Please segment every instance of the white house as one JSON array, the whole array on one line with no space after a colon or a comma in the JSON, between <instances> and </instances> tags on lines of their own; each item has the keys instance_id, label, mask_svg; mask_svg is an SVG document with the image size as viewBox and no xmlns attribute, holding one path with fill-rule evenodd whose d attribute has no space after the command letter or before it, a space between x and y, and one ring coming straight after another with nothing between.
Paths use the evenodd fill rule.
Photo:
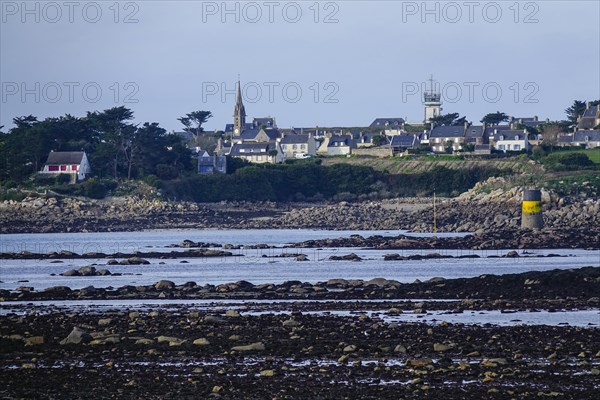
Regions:
<instances>
[{"instance_id":1,"label":"white house","mask_svg":"<svg viewBox=\"0 0 600 400\"><path fill-rule=\"evenodd\" d=\"M229 155L235 157L241 158L253 163L282 163L285 158L280 146L278 142L245 142L243 143L234 143L231 148Z\"/></svg>"},{"instance_id":2,"label":"white house","mask_svg":"<svg viewBox=\"0 0 600 400\"><path fill-rule=\"evenodd\" d=\"M86 175L91 173L91 168L87 156L85 152L51 152L48 157L46 162L40 174L51 175L55 175L66 174L71 175L71 182L74 183L85 179Z\"/></svg>"},{"instance_id":3,"label":"white house","mask_svg":"<svg viewBox=\"0 0 600 400\"><path fill-rule=\"evenodd\" d=\"M352 154L352 149L354 146L354 142L352 136L348 135L334 135L325 139L317 151L318 153L322 154L326 154L331 156L340 155L348 155Z\"/></svg>"},{"instance_id":4,"label":"white house","mask_svg":"<svg viewBox=\"0 0 600 400\"><path fill-rule=\"evenodd\" d=\"M528 138L528 134L527 130L502 130L495 133L492 140L494 148L497 150L505 152L510 151L516 151L529 150L530 146Z\"/></svg>"}]
</instances>

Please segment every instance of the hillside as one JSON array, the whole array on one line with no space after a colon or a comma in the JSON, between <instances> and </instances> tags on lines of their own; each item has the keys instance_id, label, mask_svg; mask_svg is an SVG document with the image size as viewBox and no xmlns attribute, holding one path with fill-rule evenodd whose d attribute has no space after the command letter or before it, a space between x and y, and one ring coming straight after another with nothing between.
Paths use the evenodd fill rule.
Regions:
<instances>
[{"instance_id":1,"label":"hillside","mask_svg":"<svg viewBox=\"0 0 600 400\"><path fill-rule=\"evenodd\" d=\"M494 168L505 171L511 171L517 173L534 173L543 171L542 167L538 164L525 158L518 156L506 158L485 159L481 158L462 158L459 156L442 156L424 156L403 158L399 157L387 158L379 158L364 156L351 157L347 158L343 157L333 157L323 159L323 165L333 165L342 163L363 166L368 166L380 171L386 171L391 174L423 172L429 171L437 167L444 167L455 170L470 170L478 168Z\"/></svg>"}]
</instances>

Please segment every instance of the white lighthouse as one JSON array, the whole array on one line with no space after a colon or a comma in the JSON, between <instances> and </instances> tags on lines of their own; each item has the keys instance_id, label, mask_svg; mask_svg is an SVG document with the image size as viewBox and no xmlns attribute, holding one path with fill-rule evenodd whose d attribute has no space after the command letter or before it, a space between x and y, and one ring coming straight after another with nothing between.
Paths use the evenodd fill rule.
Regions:
<instances>
[{"instance_id":1,"label":"white lighthouse","mask_svg":"<svg viewBox=\"0 0 600 400\"><path fill-rule=\"evenodd\" d=\"M429 80L430 84L429 89L424 91L423 98L423 103L425 108L424 112L425 116L424 120L424 124L428 124L431 118L437 117L441 115L441 107L442 103L441 98L441 94L439 90L434 83L433 76L431 76Z\"/></svg>"}]
</instances>

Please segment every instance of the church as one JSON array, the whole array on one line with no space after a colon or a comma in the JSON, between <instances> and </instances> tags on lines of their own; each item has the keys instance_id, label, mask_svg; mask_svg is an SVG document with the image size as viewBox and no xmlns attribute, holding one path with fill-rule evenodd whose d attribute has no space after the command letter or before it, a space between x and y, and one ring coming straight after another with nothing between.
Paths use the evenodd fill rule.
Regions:
<instances>
[{"instance_id":1,"label":"church","mask_svg":"<svg viewBox=\"0 0 600 400\"><path fill-rule=\"evenodd\" d=\"M247 123L246 120L247 114L243 103L241 87L239 79L236 86L236 103L234 109L234 116L233 114L234 124L226 124L225 129L225 134L229 135L233 138L240 137L244 131L253 130L258 130L262 128L270 129L268 128L276 129L277 127L274 117L254 118L251 123Z\"/></svg>"}]
</instances>

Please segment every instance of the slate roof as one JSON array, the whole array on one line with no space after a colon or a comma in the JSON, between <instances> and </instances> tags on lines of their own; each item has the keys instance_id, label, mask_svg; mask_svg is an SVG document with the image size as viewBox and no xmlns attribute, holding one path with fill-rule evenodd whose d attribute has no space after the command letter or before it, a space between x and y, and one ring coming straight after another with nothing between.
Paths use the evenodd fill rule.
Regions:
<instances>
[{"instance_id":1,"label":"slate roof","mask_svg":"<svg viewBox=\"0 0 600 400\"><path fill-rule=\"evenodd\" d=\"M278 129L264 129L264 131L269 138L270 140L274 140L280 137L281 135Z\"/></svg>"},{"instance_id":2,"label":"slate roof","mask_svg":"<svg viewBox=\"0 0 600 400\"><path fill-rule=\"evenodd\" d=\"M358 131L355 135L351 130L350 132L354 138L359 140L362 143L371 143L374 136L381 136L385 138L385 136L378 133L368 132L364 132Z\"/></svg>"},{"instance_id":3,"label":"slate roof","mask_svg":"<svg viewBox=\"0 0 600 400\"><path fill-rule=\"evenodd\" d=\"M269 150L275 150L276 148L275 143L267 142L260 143L241 143L233 144L232 149L231 147L230 155L234 156L239 155L268 155Z\"/></svg>"},{"instance_id":4,"label":"slate roof","mask_svg":"<svg viewBox=\"0 0 600 400\"><path fill-rule=\"evenodd\" d=\"M511 129L510 125L495 125L497 126L492 126L486 127L485 131L485 135L489 136L493 136L495 130L500 131L502 131L511 130Z\"/></svg>"},{"instance_id":5,"label":"slate roof","mask_svg":"<svg viewBox=\"0 0 600 400\"><path fill-rule=\"evenodd\" d=\"M598 105L594 106L590 106L592 107L587 108L582 117L584 118L588 117L591 118L595 118L598 112L600 106Z\"/></svg>"},{"instance_id":6,"label":"slate roof","mask_svg":"<svg viewBox=\"0 0 600 400\"><path fill-rule=\"evenodd\" d=\"M573 135L565 135L563 136L559 136L558 141L560 143L572 143L573 141Z\"/></svg>"},{"instance_id":7,"label":"slate roof","mask_svg":"<svg viewBox=\"0 0 600 400\"><path fill-rule=\"evenodd\" d=\"M260 131L260 129L247 129L249 130L244 130L239 137L243 140L254 140Z\"/></svg>"},{"instance_id":8,"label":"slate roof","mask_svg":"<svg viewBox=\"0 0 600 400\"><path fill-rule=\"evenodd\" d=\"M581 130L575 132L573 137L573 141L576 142L584 142L588 141L593 142L600 142L600 130ZM585 140L587 136L588 140Z\"/></svg>"},{"instance_id":9,"label":"slate roof","mask_svg":"<svg viewBox=\"0 0 600 400\"><path fill-rule=\"evenodd\" d=\"M307 143L309 139L309 135L305 134L287 134L282 138L281 143L282 144L302 144Z\"/></svg>"},{"instance_id":10,"label":"slate roof","mask_svg":"<svg viewBox=\"0 0 600 400\"><path fill-rule=\"evenodd\" d=\"M463 124L458 126L443 126L435 127L431 132L430 138L432 138L465 137L465 129Z\"/></svg>"},{"instance_id":11,"label":"slate roof","mask_svg":"<svg viewBox=\"0 0 600 400\"><path fill-rule=\"evenodd\" d=\"M263 125L267 126L268 127L275 127L275 123L274 118L270 117L266 117L262 118L254 118L253 121L253 126L259 128Z\"/></svg>"},{"instance_id":12,"label":"slate roof","mask_svg":"<svg viewBox=\"0 0 600 400\"><path fill-rule=\"evenodd\" d=\"M477 125L472 125L467 128L466 133L466 137L468 138L472 138L483 137L484 135L484 128L481 124L481 126Z\"/></svg>"},{"instance_id":13,"label":"slate roof","mask_svg":"<svg viewBox=\"0 0 600 400\"><path fill-rule=\"evenodd\" d=\"M412 134L414 135L396 135L391 138L391 146L394 147L412 147L419 144L420 142L417 136L417 135Z\"/></svg>"},{"instance_id":14,"label":"slate roof","mask_svg":"<svg viewBox=\"0 0 600 400\"><path fill-rule=\"evenodd\" d=\"M83 152L50 152L46 161L46 165L53 165L80 164L85 153Z\"/></svg>"},{"instance_id":15,"label":"slate roof","mask_svg":"<svg viewBox=\"0 0 600 400\"><path fill-rule=\"evenodd\" d=\"M493 135L494 140L498 141L499 140L511 141L513 140L523 140L527 138L527 133L522 130L503 130ZM520 137L517 139L516 136Z\"/></svg>"},{"instance_id":16,"label":"slate roof","mask_svg":"<svg viewBox=\"0 0 600 400\"><path fill-rule=\"evenodd\" d=\"M371 123L370 127L401 127L402 125L405 121L403 118L377 118Z\"/></svg>"},{"instance_id":17,"label":"slate roof","mask_svg":"<svg viewBox=\"0 0 600 400\"><path fill-rule=\"evenodd\" d=\"M335 147L350 146L351 144L351 137L345 135L343 136L332 136L329 140L328 147Z\"/></svg>"},{"instance_id":18,"label":"slate roof","mask_svg":"<svg viewBox=\"0 0 600 400\"><path fill-rule=\"evenodd\" d=\"M225 127L225 133L232 133L234 129L234 124L226 124ZM253 124L251 123L246 123L244 126L244 130L250 130L255 128Z\"/></svg>"}]
</instances>

